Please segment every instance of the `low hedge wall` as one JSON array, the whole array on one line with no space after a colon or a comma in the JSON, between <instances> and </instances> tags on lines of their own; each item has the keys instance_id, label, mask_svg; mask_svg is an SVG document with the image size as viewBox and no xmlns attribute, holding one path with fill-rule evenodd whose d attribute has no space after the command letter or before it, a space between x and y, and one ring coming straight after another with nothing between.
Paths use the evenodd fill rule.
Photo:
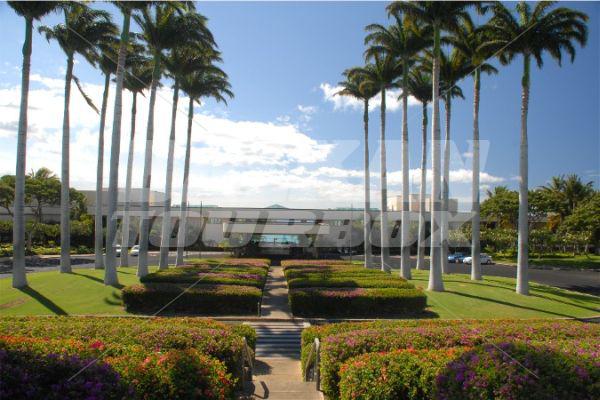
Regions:
<instances>
[{"instance_id":1,"label":"low hedge wall","mask_svg":"<svg viewBox=\"0 0 600 400\"><path fill-rule=\"evenodd\" d=\"M307 266L325 266L348 265L352 265L351 261L343 260L336 260L332 259L328 260L318 259L311 260L311 259L307 260L299 259L294 259L290 260L285 260L281 261L281 265L284 269L291 267L298 266L302 267Z\"/></svg>"},{"instance_id":2,"label":"low hedge wall","mask_svg":"<svg viewBox=\"0 0 600 400\"><path fill-rule=\"evenodd\" d=\"M381 288L324 288L289 289L289 300L292 313L297 316L308 317L320 316L335 317L383 317L400 316L410 314L419 314L426 306L426 296L421 290L415 289Z\"/></svg>"},{"instance_id":3,"label":"low hedge wall","mask_svg":"<svg viewBox=\"0 0 600 400\"><path fill-rule=\"evenodd\" d=\"M258 288L249 286L221 285L198 285L190 287L190 285L174 283L149 283L142 285L134 285L126 287L122 290L122 298L127 312L142 313L154 313L162 309L165 305L169 304L167 308L160 313L180 313L202 315L234 315L257 314L262 295L262 291Z\"/></svg>"},{"instance_id":4,"label":"low hedge wall","mask_svg":"<svg viewBox=\"0 0 600 400\"><path fill-rule=\"evenodd\" d=\"M206 258L186 259L186 265L190 265L229 266L234 266L255 267L262 268L268 270L270 263L270 259L248 258L235 258L226 257L222 258L213 258L215 259Z\"/></svg>"},{"instance_id":5,"label":"low hedge wall","mask_svg":"<svg viewBox=\"0 0 600 400\"><path fill-rule=\"evenodd\" d=\"M264 287L267 276L267 271L262 268L254 268L250 271L243 271L242 268L236 268L209 270L204 268L191 266L192 267L182 267L165 270L160 270L156 272L148 274L139 280L143 283L188 283L190 284L198 282L203 285L211 284L209 285L222 284L227 285L250 286L260 288Z\"/></svg>"},{"instance_id":6,"label":"low hedge wall","mask_svg":"<svg viewBox=\"0 0 600 400\"><path fill-rule=\"evenodd\" d=\"M370 353L351 359L340 368L340 396L342 400L361 399L381 400L392 399L408 399L412 400L435 399L462 400L501 399L596 399L600 397L600 365L589 356L578 356L569 349L561 349L561 343L549 346L515 343L484 344L473 348L452 348L440 350L404 350L387 353Z\"/></svg>"},{"instance_id":7,"label":"low hedge wall","mask_svg":"<svg viewBox=\"0 0 600 400\"><path fill-rule=\"evenodd\" d=\"M486 343L501 341L506 342L526 342L530 341L547 342L553 340L575 340L584 338L588 341L600 337L600 325L596 324L571 321L484 321L472 323L443 323L439 326L427 323L423 326L387 327L364 329L359 328L328 336L322 337L321 357L320 361L321 383L323 391L329 398L339 398L338 385L340 367L351 358L365 353L386 352L402 349L441 349L460 346L474 347ZM303 341L304 346L308 345L309 341Z\"/></svg>"},{"instance_id":8,"label":"low hedge wall","mask_svg":"<svg viewBox=\"0 0 600 400\"><path fill-rule=\"evenodd\" d=\"M323 287L327 287L332 288L337 287L386 288L415 289L414 285L399 277L388 277L388 279L383 280L379 277L362 276L356 277L339 277L335 276L330 278L313 277L301 278L296 278L288 280L288 288Z\"/></svg>"}]
</instances>

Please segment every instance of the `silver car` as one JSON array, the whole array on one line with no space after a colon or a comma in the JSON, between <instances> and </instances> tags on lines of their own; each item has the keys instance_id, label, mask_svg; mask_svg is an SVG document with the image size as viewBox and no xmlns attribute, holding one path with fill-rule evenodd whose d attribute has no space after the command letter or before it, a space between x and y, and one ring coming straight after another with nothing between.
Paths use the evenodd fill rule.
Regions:
<instances>
[{"instance_id":1,"label":"silver car","mask_svg":"<svg viewBox=\"0 0 600 400\"><path fill-rule=\"evenodd\" d=\"M491 256L485 253L481 253L480 256L480 263L483 264L493 264L493 261ZM463 263L468 265L472 264L472 256L468 256L463 259Z\"/></svg>"}]
</instances>

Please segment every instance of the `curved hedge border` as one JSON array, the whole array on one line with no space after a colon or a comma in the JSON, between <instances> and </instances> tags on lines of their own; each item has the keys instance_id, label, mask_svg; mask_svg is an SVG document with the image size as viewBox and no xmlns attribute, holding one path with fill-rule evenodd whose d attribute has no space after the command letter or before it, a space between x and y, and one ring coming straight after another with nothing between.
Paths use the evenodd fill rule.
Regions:
<instances>
[{"instance_id":1,"label":"curved hedge border","mask_svg":"<svg viewBox=\"0 0 600 400\"><path fill-rule=\"evenodd\" d=\"M308 317L321 316L336 317L381 317L404 316L421 312L426 306L427 297L421 290L415 289L383 288L331 288L317 287L314 288L290 289L288 295L292 313L297 316Z\"/></svg>"},{"instance_id":2,"label":"curved hedge border","mask_svg":"<svg viewBox=\"0 0 600 400\"><path fill-rule=\"evenodd\" d=\"M519 343L484 344L473 348L453 348L438 350L403 350L386 353L370 353L351 359L340 368L340 394L342 400L361 399L379 400L392 399L408 399L412 400L433 399L464 400L495 399L499 400L520 399L597 399L600 395L600 365L589 356L581 357L573 354L568 344L565 352L559 344L552 347Z\"/></svg>"},{"instance_id":3,"label":"curved hedge border","mask_svg":"<svg viewBox=\"0 0 600 400\"><path fill-rule=\"evenodd\" d=\"M466 324L458 322L454 324L429 325L409 327L352 330L322 338L320 370L322 390L329 398L337 398L340 367L350 358L366 353L390 351L409 348L418 349L440 349L459 346L474 346L495 341L535 341L546 342L550 340L558 340L600 337L600 325L596 324L571 321L541 321L535 322L525 320L521 321L483 321L479 323Z\"/></svg>"},{"instance_id":4,"label":"curved hedge border","mask_svg":"<svg viewBox=\"0 0 600 400\"><path fill-rule=\"evenodd\" d=\"M162 313L179 313L203 315L211 315L228 314L232 315L257 314L262 295L262 291L258 288L249 286L221 285L198 285L191 287L185 284L169 283L148 283L144 285L134 285L126 287L122 290L122 297L127 311L137 313L155 313L167 304L170 304ZM173 301L176 297L178 301Z\"/></svg>"}]
</instances>

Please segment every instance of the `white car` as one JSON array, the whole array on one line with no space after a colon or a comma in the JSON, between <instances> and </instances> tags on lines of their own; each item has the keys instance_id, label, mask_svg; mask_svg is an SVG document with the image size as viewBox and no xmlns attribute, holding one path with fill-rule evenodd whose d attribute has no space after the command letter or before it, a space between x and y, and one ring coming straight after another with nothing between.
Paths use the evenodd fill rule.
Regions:
<instances>
[{"instance_id":1,"label":"white car","mask_svg":"<svg viewBox=\"0 0 600 400\"><path fill-rule=\"evenodd\" d=\"M131 248L130 255L133 256L139 256L139 245L135 245Z\"/></svg>"},{"instance_id":2,"label":"white car","mask_svg":"<svg viewBox=\"0 0 600 400\"><path fill-rule=\"evenodd\" d=\"M121 253L121 247L118 243L115 247L115 253L117 257L120 257Z\"/></svg>"},{"instance_id":3,"label":"white car","mask_svg":"<svg viewBox=\"0 0 600 400\"><path fill-rule=\"evenodd\" d=\"M480 263L483 264L493 264L493 262L492 257L485 253L481 253L480 256ZM470 256L463 258L463 263L468 265L472 264L472 257Z\"/></svg>"}]
</instances>

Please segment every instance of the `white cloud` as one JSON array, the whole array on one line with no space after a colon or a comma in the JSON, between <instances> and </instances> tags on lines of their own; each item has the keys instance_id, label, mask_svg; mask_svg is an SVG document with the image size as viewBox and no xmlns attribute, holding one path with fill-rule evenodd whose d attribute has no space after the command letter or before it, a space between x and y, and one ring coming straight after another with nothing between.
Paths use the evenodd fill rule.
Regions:
<instances>
[{"instance_id":1,"label":"white cloud","mask_svg":"<svg viewBox=\"0 0 600 400\"><path fill-rule=\"evenodd\" d=\"M317 109L317 107L315 106L310 106L298 105L297 107L299 111L303 114L308 114L308 115L316 113Z\"/></svg>"},{"instance_id":2,"label":"white cloud","mask_svg":"<svg viewBox=\"0 0 600 400\"><path fill-rule=\"evenodd\" d=\"M326 102L332 103L335 111L351 109L352 110L362 110L363 106L363 101L350 96L342 96L338 94L342 88L341 86L334 86L328 83L321 83L319 87L323 94L323 100ZM394 112L401 109L402 102L399 96L403 93L399 90L390 90L386 91L386 109L391 112ZM372 111L380 106L381 100L381 95L379 94L370 100L369 107L369 111ZM408 98L408 106L421 105L414 97L410 96Z\"/></svg>"}]
</instances>

